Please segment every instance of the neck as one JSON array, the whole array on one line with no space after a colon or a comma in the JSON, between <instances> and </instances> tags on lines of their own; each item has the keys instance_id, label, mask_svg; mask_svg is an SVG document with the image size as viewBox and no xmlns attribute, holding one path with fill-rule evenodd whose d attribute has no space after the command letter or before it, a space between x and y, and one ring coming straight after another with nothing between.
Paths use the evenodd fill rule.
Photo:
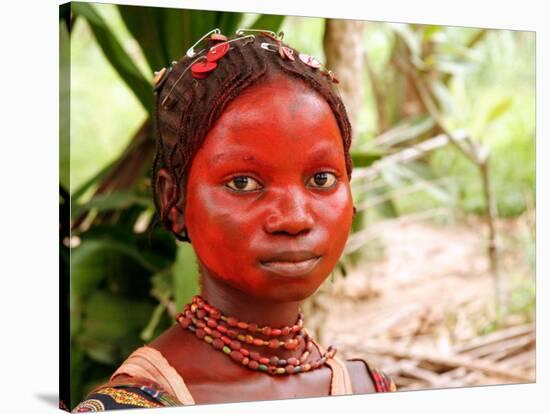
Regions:
<instances>
[{"instance_id":1,"label":"neck","mask_svg":"<svg viewBox=\"0 0 550 414\"><path fill-rule=\"evenodd\" d=\"M271 303L254 297L230 286L218 278L209 274L208 271L203 270L202 275L201 292L201 296L210 304L221 311L225 316L232 316L241 321L258 324L258 326L268 325L274 328L281 328L285 326L292 326L298 318L300 305L300 302L296 301L279 303Z\"/></svg>"}]
</instances>

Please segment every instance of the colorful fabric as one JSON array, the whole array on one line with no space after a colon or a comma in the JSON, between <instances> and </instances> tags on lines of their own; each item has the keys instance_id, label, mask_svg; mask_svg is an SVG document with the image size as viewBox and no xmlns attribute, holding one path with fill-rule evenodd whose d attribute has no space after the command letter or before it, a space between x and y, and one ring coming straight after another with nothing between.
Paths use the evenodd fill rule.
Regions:
<instances>
[{"instance_id":1,"label":"colorful fabric","mask_svg":"<svg viewBox=\"0 0 550 414\"><path fill-rule=\"evenodd\" d=\"M381 370L374 366L368 363L365 359L361 358L352 358L351 361L360 361L364 364L369 375L373 383L376 392L393 392L397 391L396 385L390 377L385 373Z\"/></svg>"},{"instance_id":2,"label":"colorful fabric","mask_svg":"<svg viewBox=\"0 0 550 414\"><path fill-rule=\"evenodd\" d=\"M397 391L397 387L393 381L388 375L374 367L369 367L370 372L375 386L376 392L393 392Z\"/></svg>"},{"instance_id":3,"label":"colorful fabric","mask_svg":"<svg viewBox=\"0 0 550 414\"><path fill-rule=\"evenodd\" d=\"M137 408L150 408L180 405L178 401L170 395L151 386L131 384L119 384L111 386L105 386L97 388L88 395L86 399L80 403L73 409L72 413L97 412L116 409Z\"/></svg>"}]
</instances>

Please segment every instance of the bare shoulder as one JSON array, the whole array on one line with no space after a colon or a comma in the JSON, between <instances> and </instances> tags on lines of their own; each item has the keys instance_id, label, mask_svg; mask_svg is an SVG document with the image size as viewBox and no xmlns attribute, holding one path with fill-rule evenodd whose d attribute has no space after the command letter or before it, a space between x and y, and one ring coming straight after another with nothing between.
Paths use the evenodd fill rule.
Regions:
<instances>
[{"instance_id":1,"label":"bare shoulder","mask_svg":"<svg viewBox=\"0 0 550 414\"><path fill-rule=\"evenodd\" d=\"M358 394L375 393L376 391L374 383L368 371L366 364L363 360L355 359L346 360L346 366L348 370L352 384L352 389L354 394Z\"/></svg>"}]
</instances>

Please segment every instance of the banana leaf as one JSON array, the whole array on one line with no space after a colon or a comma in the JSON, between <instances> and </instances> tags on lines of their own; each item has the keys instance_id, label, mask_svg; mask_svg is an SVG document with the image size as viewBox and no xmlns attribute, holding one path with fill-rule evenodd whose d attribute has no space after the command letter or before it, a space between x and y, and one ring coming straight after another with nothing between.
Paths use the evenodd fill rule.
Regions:
<instances>
[{"instance_id":1,"label":"banana leaf","mask_svg":"<svg viewBox=\"0 0 550 414\"><path fill-rule=\"evenodd\" d=\"M119 74L124 81L133 92L146 110L151 114L153 97L152 90L152 85L143 75L132 59L124 49L103 18L94 8L91 4L85 3L72 3L72 10L76 15L84 18L90 26L93 33L106 58Z\"/></svg>"}]
</instances>

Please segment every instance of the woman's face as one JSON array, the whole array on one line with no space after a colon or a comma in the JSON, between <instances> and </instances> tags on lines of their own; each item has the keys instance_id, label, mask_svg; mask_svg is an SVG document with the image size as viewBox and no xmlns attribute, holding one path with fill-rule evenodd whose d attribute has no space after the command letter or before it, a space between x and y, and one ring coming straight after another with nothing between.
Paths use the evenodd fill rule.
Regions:
<instances>
[{"instance_id":1,"label":"woman's face","mask_svg":"<svg viewBox=\"0 0 550 414\"><path fill-rule=\"evenodd\" d=\"M211 275L256 298L272 302L281 302L301 300L313 294L335 266L342 252L350 230L353 205L346 169L342 139L335 117L326 101L315 91L299 81L282 77L249 87L229 104L208 134L203 145L194 157L188 176L185 210L185 224L196 253L202 265Z\"/></svg>"}]
</instances>

